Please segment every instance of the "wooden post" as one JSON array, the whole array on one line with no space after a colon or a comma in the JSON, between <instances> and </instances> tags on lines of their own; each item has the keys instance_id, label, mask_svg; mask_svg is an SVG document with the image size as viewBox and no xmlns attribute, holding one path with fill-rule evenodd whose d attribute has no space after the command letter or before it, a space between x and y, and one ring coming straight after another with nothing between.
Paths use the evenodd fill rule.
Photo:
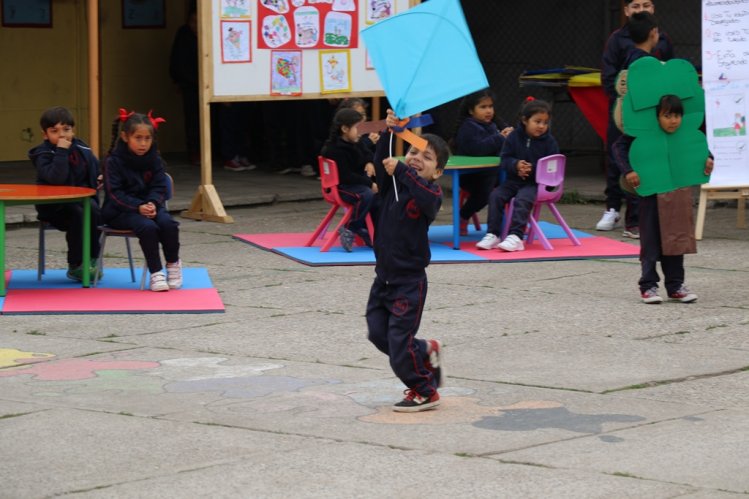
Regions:
<instances>
[{"instance_id":1,"label":"wooden post","mask_svg":"<svg viewBox=\"0 0 749 499\"><path fill-rule=\"evenodd\" d=\"M99 51L99 19L98 0L89 0L87 4L88 28L88 48L89 102L89 145L97 157L101 157L100 142L100 74Z\"/></svg>"},{"instance_id":2,"label":"wooden post","mask_svg":"<svg viewBox=\"0 0 749 499\"><path fill-rule=\"evenodd\" d=\"M225 223L233 223L233 218L227 215L212 180L211 145L210 116L210 99L212 94L213 82L211 27L213 2L199 1L198 6L199 78L199 108L201 159L201 183L192 200L190 207L182 212L181 216L192 219Z\"/></svg>"}]
</instances>

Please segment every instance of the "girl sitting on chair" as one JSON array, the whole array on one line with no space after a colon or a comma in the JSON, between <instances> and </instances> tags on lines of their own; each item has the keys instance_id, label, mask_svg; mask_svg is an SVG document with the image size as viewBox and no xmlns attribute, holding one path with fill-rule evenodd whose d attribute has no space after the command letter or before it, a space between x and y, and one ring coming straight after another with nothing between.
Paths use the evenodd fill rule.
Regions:
<instances>
[{"instance_id":1,"label":"girl sitting on chair","mask_svg":"<svg viewBox=\"0 0 749 499\"><path fill-rule=\"evenodd\" d=\"M155 130L163 119L132 112L128 113L121 108L120 115L113 123L111 148L105 162L104 175L105 198L102 210L102 220L113 229L131 230L136 233L150 272L150 291L167 291L182 287L182 270L179 255L179 223L172 218L164 206L169 196L169 182L155 140ZM166 261L166 276L163 270L159 252L159 243L161 243Z\"/></svg>"}]
</instances>

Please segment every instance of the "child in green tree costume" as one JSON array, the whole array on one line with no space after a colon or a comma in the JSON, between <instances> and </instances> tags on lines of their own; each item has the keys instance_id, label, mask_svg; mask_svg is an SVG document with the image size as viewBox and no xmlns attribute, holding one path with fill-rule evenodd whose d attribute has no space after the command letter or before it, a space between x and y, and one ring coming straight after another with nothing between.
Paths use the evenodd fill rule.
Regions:
<instances>
[{"instance_id":1,"label":"child in green tree costume","mask_svg":"<svg viewBox=\"0 0 749 499\"><path fill-rule=\"evenodd\" d=\"M625 134L613 144L614 153L623 175L623 186L640 195L641 276L638 282L643 302L653 304L664 301L658 294L659 278L655 263L660 260L668 298L685 303L694 302L698 297L684 285L684 254L696 252L696 242L694 236L691 186L707 182L713 167L713 160L708 150L706 136L699 130L704 118L704 93L699 84L697 73L688 61L677 59L663 63L652 57L645 57L632 64L627 75L627 91L622 102L622 114Z\"/></svg>"}]
</instances>

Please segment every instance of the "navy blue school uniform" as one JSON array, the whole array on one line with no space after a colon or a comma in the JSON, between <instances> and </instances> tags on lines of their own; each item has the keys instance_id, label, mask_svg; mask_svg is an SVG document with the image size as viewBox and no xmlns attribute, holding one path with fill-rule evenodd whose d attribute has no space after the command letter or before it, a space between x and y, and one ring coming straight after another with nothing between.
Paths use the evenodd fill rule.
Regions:
<instances>
[{"instance_id":1,"label":"navy blue school uniform","mask_svg":"<svg viewBox=\"0 0 749 499\"><path fill-rule=\"evenodd\" d=\"M138 156L131 152L124 142L118 141L114 149L106 159L104 173L105 198L102 210L102 220L112 228L133 230L137 235L150 272L155 273L163 269L159 253L160 242L167 262L177 262L179 258L179 223L173 219L166 209L165 203L168 198L169 181L155 143L145 155ZM152 219L147 218L139 213L139 206L151 201L157 208L157 216Z\"/></svg>"},{"instance_id":2,"label":"navy blue school uniform","mask_svg":"<svg viewBox=\"0 0 749 499\"><path fill-rule=\"evenodd\" d=\"M30 150L28 154L37 171L36 183L40 185L62 185L84 187L96 189L99 172L99 163L92 151L84 142L74 137L71 146L67 149L54 146L47 140ZM83 207L80 203L36 204L38 219L48 222L57 229L65 232L68 248L67 259L69 266L76 267L82 263ZM90 253L93 258L97 258L100 252L99 243L101 216L98 196L90 197L91 212L91 239Z\"/></svg>"},{"instance_id":3,"label":"navy blue school uniform","mask_svg":"<svg viewBox=\"0 0 749 499\"><path fill-rule=\"evenodd\" d=\"M556 140L548 131L537 138L532 138L526 133L524 124L520 122L508 136L502 149L500 166L506 173L506 180L490 193L488 219L488 232L497 236L501 236L505 205L514 197L514 206L508 234L513 234L522 240L524 233L537 193L537 185L535 179L536 165L539 159L546 156L559 153L559 147ZM519 160L524 160L532 164L532 169L529 175L524 179L520 177L517 171L517 164Z\"/></svg>"},{"instance_id":4,"label":"navy blue school uniform","mask_svg":"<svg viewBox=\"0 0 749 499\"><path fill-rule=\"evenodd\" d=\"M373 160L372 155L361 142L352 143L344 140L339 136L333 141L327 143L322 151L322 156L334 160L337 164L339 176L339 183L338 190L341 197L344 201L352 205L352 216L346 228L356 233L360 233L366 228L365 223L366 215L372 209L376 194L372 191L373 180L367 176L364 170L365 165Z\"/></svg>"},{"instance_id":5,"label":"navy blue school uniform","mask_svg":"<svg viewBox=\"0 0 749 499\"><path fill-rule=\"evenodd\" d=\"M668 295L677 292L682 286L685 280L684 259L684 254L664 254L662 242L661 223L661 217L659 213L658 194L639 197L639 220L641 276L638 282L640 291L644 292L654 287L658 288L659 277L657 270L657 262L660 261L664 277L664 282ZM630 172L634 171L629 160L629 152L635 137L624 134L611 146L622 175L625 176ZM684 208L689 212L680 218L691 220L691 192L688 196L688 203ZM697 248L692 248L690 243L682 251L694 254ZM692 234L681 238L685 241L694 239ZM691 230L691 221L688 224Z\"/></svg>"},{"instance_id":6,"label":"navy blue school uniform","mask_svg":"<svg viewBox=\"0 0 749 499\"><path fill-rule=\"evenodd\" d=\"M454 153L458 155L477 156L496 156L499 165L499 157L505 138L499 132L499 128L494 122L486 123L468 116L459 127L454 140L455 148ZM467 174L460 176L460 188L465 190L469 193L469 197L460 209L460 218L466 220L486 206L492 189L499 183L499 168L479 172ZM501 128L505 128L504 123Z\"/></svg>"},{"instance_id":7,"label":"navy blue school uniform","mask_svg":"<svg viewBox=\"0 0 749 499\"><path fill-rule=\"evenodd\" d=\"M427 235L429 226L436 217L442 202L442 191L439 185L421 178L414 169L401 162L397 164L394 174L398 197L396 202L393 181L385 171L382 160L388 156L389 137L385 134L378 143L374 161L381 200L380 212L373 249L376 257L375 276L367 305L366 314L370 341L382 352L389 356L391 368L403 383L423 397L430 397L436 392L439 381L424 365L427 358L427 341L416 338L427 293L427 280L425 268L430 264L431 255Z\"/></svg>"},{"instance_id":8,"label":"navy blue school uniform","mask_svg":"<svg viewBox=\"0 0 749 499\"><path fill-rule=\"evenodd\" d=\"M611 33L605 47L602 58L602 69L601 76L603 89L609 98L609 116L606 141L608 152L605 195L606 199L606 209L620 210L623 200L627 205L625 224L627 229L637 226L638 220L637 197L624 192L619 185L619 168L616 164L616 160L613 154L612 147L621 134L613 119L612 113L615 102L618 96L615 86L616 80L620 71L627 68L634 60L643 55L633 52L636 48L629 31L629 27L625 25ZM664 31L659 30L659 39L652 53L648 54L662 61L668 61L674 57L673 46L669 37Z\"/></svg>"}]
</instances>

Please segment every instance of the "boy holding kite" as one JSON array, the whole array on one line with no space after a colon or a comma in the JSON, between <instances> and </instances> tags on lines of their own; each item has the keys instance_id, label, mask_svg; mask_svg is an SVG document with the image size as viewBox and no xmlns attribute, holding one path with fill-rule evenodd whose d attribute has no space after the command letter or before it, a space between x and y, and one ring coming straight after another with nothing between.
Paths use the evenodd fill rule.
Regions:
<instances>
[{"instance_id":1,"label":"boy holding kite","mask_svg":"<svg viewBox=\"0 0 749 499\"><path fill-rule=\"evenodd\" d=\"M393 128L399 124L393 110L388 110L386 121L389 133L378 141L374 162L381 199L381 209L375 234L374 249L376 260L376 274L367 305L366 316L370 341L381 351L389 356L391 369L407 387L404 399L393 406L393 410L399 412L416 412L435 408L439 403L438 387L442 386L444 375L441 343L437 340L416 339L427 291L427 279L425 269L431 258L427 233L441 206L443 190L435 181L441 176L449 156L449 150L445 141L436 135L425 134L421 137L428 145L422 149L411 146L402 162L388 155L388 148ZM395 178L395 184L389 177Z\"/></svg>"}]
</instances>

